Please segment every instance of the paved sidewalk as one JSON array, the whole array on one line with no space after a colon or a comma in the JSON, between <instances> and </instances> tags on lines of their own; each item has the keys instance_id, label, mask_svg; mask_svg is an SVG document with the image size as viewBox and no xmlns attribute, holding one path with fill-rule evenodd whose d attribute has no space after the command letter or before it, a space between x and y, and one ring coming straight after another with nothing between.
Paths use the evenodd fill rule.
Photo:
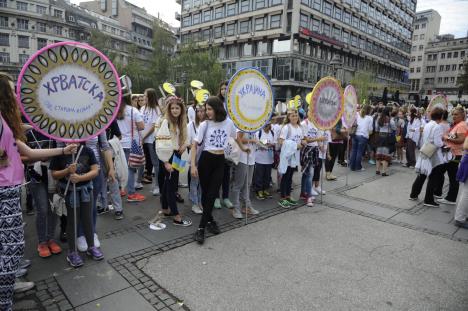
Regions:
<instances>
[{"instance_id":1,"label":"paved sidewalk","mask_svg":"<svg viewBox=\"0 0 468 311\"><path fill-rule=\"evenodd\" d=\"M100 215L98 221L99 234L106 260L98 263L86 259L85 267L75 270L66 265L64 254L46 259L37 257L34 224L34 216L25 216L27 244L26 257L34 261L26 279L37 281L38 288L16 298L15 310L177 310L181 309L206 310L190 298L189 291L179 289L176 282L170 282L171 278L156 274L154 269L148 270L152 263L163 258L167 261L165 271L185 271L177 264L178 256L171 258L171 254L198 246L193 244L181 247L192 242L192 236L200 217L193 215L188 202L180 206L181 212L193 218L194 226L187 228L175 227L167 221L167 229L160 231L150 231L146 222L156 213L159 206L159 198L149 196L145 203L125 204L125 220L115 221L112 214ZM343 243L337 238L347 232L350 244L366 247L371 242L361 235L365 233L370 236L384 234L399 236L400 240L411 239L416 245L437 241L436 245L452 245L450 249L423 244L431 256L451 254L444 265L444 271L457 271L458 265L451 257L453 248L467 256L468 230L459 229L452 225L454 206L444 206L437 209L424 207L421 202L407 201L408 193L415 176L414 172L398 165L393 165L390 178L375 175L374 167L370 167L367 171L349 174L347 186L344 168L336 167L335 174L340 178L334 182L323 182L326 192L322 206L318 204L312 209L290 211L277 207L276 200L258 201L253 199L255 206L262 213L257 217L250 217L248 227L208 239L203 251L211 253L214 241L226 239L226 243L236 240L235 234L250 234L237 232L258 232L250 236L251 243L260 243L263 239L272 240L271 236L256 230L265 224L301 215L301 222L314 223L324 216L329 228L329 239L318 238L317 243ZM223 233L246 225L244 221L232 219L227 209L215 210L215 217L221 221ZM297 237L293 220L277 227L284 236ZM315 241L317 232L304 230L300 232L305 240ZM187 267L195 272L204 271L197 260ZM395 295L395 300L388 300L392 305L411 295ZM351 231L355 226L346 229L348 220L354 224L358 223L361 230ZM278 257L293 250L277 247ZM342 269L337 261L329 269ZM244 254L231 253L231 257L243 258ZM394 287L406 287L395 280ZM360 257L353 256L349 258L359 263ZM398 238L389 242L398 247ZM148 186L142 193L150 195ZM187 189L181 189L185 198ZM371 308L373 303L363 305ZM298 242L296 248L304 244ZM300 176L296 174L296 183ZM228 264L226 270L232 270ZM340 306L338 299L335 306Z\"/></svg>"}]
</instances>

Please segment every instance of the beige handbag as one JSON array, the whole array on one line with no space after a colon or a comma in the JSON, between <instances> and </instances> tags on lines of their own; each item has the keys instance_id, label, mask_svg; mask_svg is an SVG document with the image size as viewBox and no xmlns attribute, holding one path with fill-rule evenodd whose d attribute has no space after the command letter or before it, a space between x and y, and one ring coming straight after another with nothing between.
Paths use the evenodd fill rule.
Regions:
<instances>
[{"instance_id":1,"label":"beige handbag","mask_svg":"<svg viewBox=\"0 0 468 311\"><path fill-rule=\"evenodd\" d=\"M424 156L428 158L432 158L438 147L433 143L434 141L434 139L430 140L432 132L435 126L431 128L431 131L429 135L429 140L431 141L424 143L423 145L420 149L420 153L424 155Z\"/></svg>"}]
</instances>

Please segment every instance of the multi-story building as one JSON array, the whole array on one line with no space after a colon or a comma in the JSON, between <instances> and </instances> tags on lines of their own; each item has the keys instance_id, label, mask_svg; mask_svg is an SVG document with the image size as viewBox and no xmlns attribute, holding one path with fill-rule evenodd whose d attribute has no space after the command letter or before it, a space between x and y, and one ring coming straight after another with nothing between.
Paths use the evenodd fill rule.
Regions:
<instances>
[{"instance_id":1,"label":"multi-story building","mask_svg":"<svg viewBox=\"0 0 468 311\"><path fill-rule=\"evenodd\" d=\"M9 73L16 79L22 66L32 54L48 44L62 41L73 40L80 40L85 41L89 36L89 28L97 28L97 24L95 19L91 18L82 19L77 17L72 21L73 15L66 16L66 8L63 1L38 0L9 1L5 0L0 0L0 70ZM86 27L82 24L78 25L78 21L85 23Z\"/></svg>"},{"instance_id":2,"label":"multi-story building","mask_svg":"<svg viewBox=\"0 0 468 311\"><path fill-rule=\"evenodd\" d=\"M441 19L440 14L434 10L424 10L426 11L417 12L413 25L413 32L410 65L410 72L409 77L411 86L410 87L410 94L419 94L423 87L423 78L425 67L425 60L424 55L426 51L427 44L435 39L439 34Z\"/></svg>"},{"instance_id":3,"label":"multi-story building","mask_svg":"<svg viewBox=\"0 0 468 311\"><path fill-rule=\"evenodd\" d=\"M424 52L425 63L422 88L425 94L429 95L438 93L442 93L448 96L450 100L454 101L458 100L458 95L459 89L458 82L458 78L464 71L464 63L468 58L468 37L460 38L456 38L452 35L437 36L435 41L428 43L425 53ZM464 99L468 101L468 94L465 94Z\"/></svg>"},{"instance_id":4,"label":"multi-story building","mask_svg":"<svg viewBox=\"0 0 468 311\"><path fill-rule=\"evenodd\" d=\"M357 70L362 70L372 72L376 81L402 91L409 88L407 81L411 45L412 25L415 14L416 0L378 0L374 1L358 0L178 0L182 5L180 39L182 45L195 41L200 48L219 47L219 57L229 76L242 67L254 66L259 68L271 79L278 100L284 100L298 94L305 95L320 78L331 73L331 60L340 57L342 64L342 70L338 70L338 78L344 83L349 82Z\"/></svg>"}]
</instances>

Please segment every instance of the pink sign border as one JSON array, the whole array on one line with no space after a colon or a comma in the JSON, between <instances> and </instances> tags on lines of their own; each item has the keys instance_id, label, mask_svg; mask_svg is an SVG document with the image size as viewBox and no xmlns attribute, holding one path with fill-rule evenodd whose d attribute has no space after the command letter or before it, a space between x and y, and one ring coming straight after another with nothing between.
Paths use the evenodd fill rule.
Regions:
<instances>
[{"instance_id":1,"label":"pink sign border","mask_svg":"<svg viewBox=\"0 0 468 311\"><path fill-rule=\"evenodd\" d=\"M78 46L79 47L90 50L105 60L110 66L116 78L118 91L121 95L121 85L118 73L115 67L106 55L105 55L97 49L88 44L74 41L66 41L64 42L60 42L48 45L44 47L32 55L25 64L24 64L18 77L17 84L16 97L17 103L20 108L22 113L33 128L42 134L54 140L66 143L75 143L84 142L98 136L106 130L115 119L117 116L121 101L121 96L118 97L116 109L109 122L95 134L83 139L67 139L49 134L49 133L41 129L34 123L32 121L28 114L25 112L23 104L21 102L21 82L26 71L30 64L41 54L49 49L61 46L68 45Z\"/></svg>"},{"instance_id":2,"label":"pink sign border","mask_svg":"<svg viewBox=\"0 0 468 311\"><path fill-rule=\"evenodd\" d=\"M344 103L346 100L346 95L351 92L356 98L357 98L357 94L356 90L353 85L350 84L346 86L344 90L343 95ZM344 105L342 117L342 123L348 128L350 128L353 124L355 121L357 117L356 114L357 110L357 106L355 107L355 111L353 121L351 125L346 123L345 119L346 109L346 105ZM358 105L359 105L359 101L358 99L356 100L357 104Z\"/></svg>"}]
</instances>

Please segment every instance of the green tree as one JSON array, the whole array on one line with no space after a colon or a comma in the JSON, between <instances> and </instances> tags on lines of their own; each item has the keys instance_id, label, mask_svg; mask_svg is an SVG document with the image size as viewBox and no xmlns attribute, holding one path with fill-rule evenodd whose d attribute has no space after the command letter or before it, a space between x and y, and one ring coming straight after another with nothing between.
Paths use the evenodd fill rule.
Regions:
<instances>
[{"instance_id":1,"label":"green tree","mask_svg":"<svg viewBox=\"0 0 468 311\"><path fill-rule=\"evenodd\" d=\"M362 104L365 99L367 103L368 102L368 98L372 89L373 82L372 73L365 71L357 71L354 76L352 80L350 81L351 85L353 85L356 90L358 98L359 103Z\"/></svg>"},{"instance_id":2,"label":"green tree","mask_svg":"<svg viewBox=\"0 0 468 311\"><path fill-rule=\"evenodd\" d=\"M465 60L463 64L463 73L460 74L457 80L458 81L458 85L462 91L463 92L468 92L468 60Z\"/></svg>"}]
</instances>

